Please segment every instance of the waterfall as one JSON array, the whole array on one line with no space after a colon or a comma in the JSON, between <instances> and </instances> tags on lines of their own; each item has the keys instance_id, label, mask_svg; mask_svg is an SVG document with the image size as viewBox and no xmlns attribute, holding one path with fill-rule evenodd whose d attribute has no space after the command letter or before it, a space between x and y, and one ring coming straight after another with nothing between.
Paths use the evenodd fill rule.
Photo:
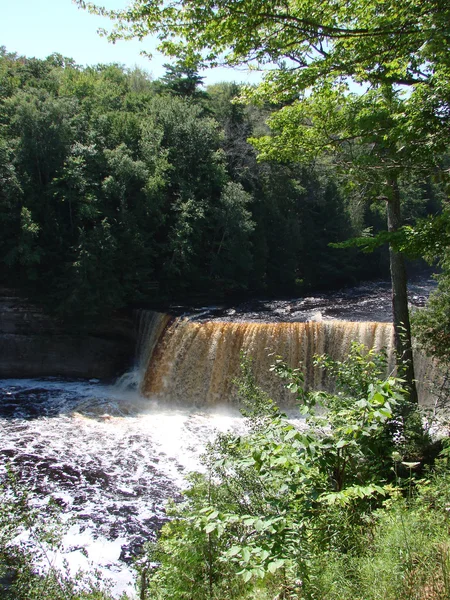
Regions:
<instances>
[{"instance_id":1,"label":"waterfall","mask_svg":"<svg viewBox=\"0 0 450 600\"><path fill-rule=\"evenodd\" d=\"M326 353L336 360L344 360L350 350L351 342L356 341L376 350L387 349L389 371L394 371L393 326L389 323L339 321L335 320L321 321L265 323L257 322L224 322L216 320L197 322L183 317L173 318L166 314L150 311L141 311L138 318L137 366L133 375L141 392L144 396L189 406L233 403L236 399L236 391L233 381L240 375L240 357L242 352L253 358L253 369L257 383L277 402L285 407L293 404L294 396L284 388L283 382L269 369L278 355L292 367L300 367L304 373L306 388L311 389L326 389L328 385L323 370L313 366L313 355ZM418 391L421 402L427 404L431 401L429 383L439 378L437 365L419 353L415 353L415 368Z\"/></svg>"},{"instance_id":2,"label":"waterfall","mask_svg":"<svg viewBox=\"0 0 450 600\"><path fill-rule=\"evenodd\" d=\"M325 384L323 371L312 366L312 356L325 353L336 359L342 359L348 354L352 341L357 341L377 350L386 348L392 365L393 330L391 324L371 322L320 321L283 323L230 322L211 321L201 323L178 317L169 324L169 318L152 317L155 328L148 337L148 345L142 348L146 368L142 370L141 391L143 395L189 405L208 405L233 402L235 394L233 380L239 376L240 356L242 352L253 358L253 366L257 383L282 405L292 404L293 398L276 375L269 370L275 356L281 356L289 365L296 367L300 365L304 372L306 386L310 388L323 389Z\"/></svg>"},{"instance_id":3,"label":"waterfall","mask_svg":"<svg viewBox=\"0 0 450 600\"><path fill-rule=\"evenodd\" d=\"M128 389L131 388L140 388L151 358L161 336L165 329L172 319L170 315L154 311L144 310L138 310L135 316L137 337L136 338L135 364L133 368L121 376L115 384L120 388Z\"/></svg>"}]
</instances>

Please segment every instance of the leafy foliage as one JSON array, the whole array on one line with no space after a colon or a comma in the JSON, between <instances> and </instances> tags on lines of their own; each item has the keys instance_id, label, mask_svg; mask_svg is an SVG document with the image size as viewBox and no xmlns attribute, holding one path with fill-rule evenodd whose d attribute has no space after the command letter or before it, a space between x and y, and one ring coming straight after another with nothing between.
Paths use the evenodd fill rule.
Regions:
<instances>
[{"instance_id":1,"label":"leafy foliage","mask_svg":"<svg viewBox=\"0 0 450 600\"><path fill-rule=\"evenodd\" d=\"M447 367L450 363L450 352L449 354L450 335L450 258L447 250L441 261L442 271L437 277L438 283L437 289L431 293L429 300L425 309L417 311L413 317L414 331L420 345L430 355L441 360Z\"/></svg>"},{"instance_id":2,"label":"leafy foliage","mask_svg":"<svg viewBox=\"0 0 450 600\"><path fill-rule=\"evenodd\" d=\"M383 507L373 513L371 527L363 533L365 546L362 551L345 555L327 552L315 558L313 583L311 598L318 599L347 600L351 598L373 600L381 597L391 600L409 600L418 598L442 599L449 595L448 516L449 483L448 466L445 459L437 462L435 470L428 478L417 483L415 495L407 501L397 493L383 503Z\"/></svg>"},{"instance_id":3,"label":"leafy foliage","mask_svg":"<svg viewBox=\"0 0 450 600\"><path fill-rule=\"evenodd\" d=\"M235 84L218 84L202 92L195 57L183 56L160 81L151 81L143 71L126 71L114 64L81 68L68 59L54 55L45 60L28 59L3 51L0 57L0 219L3 285L18 286L70 322L106 318L112 311L123 306L226 299L254 293L296 293L319 286L330 288L368 275L368 262L360 261L352 251L341 255L328 247L328 243L342 241L362 225L354 217L341 182L335 176L315 168L290 164L258 163L247 138L267 130L265 120L271 109L234 104L242 88ZM380 268L373 263L372 274L380 274Z\"/></svg>"}]
</instances>

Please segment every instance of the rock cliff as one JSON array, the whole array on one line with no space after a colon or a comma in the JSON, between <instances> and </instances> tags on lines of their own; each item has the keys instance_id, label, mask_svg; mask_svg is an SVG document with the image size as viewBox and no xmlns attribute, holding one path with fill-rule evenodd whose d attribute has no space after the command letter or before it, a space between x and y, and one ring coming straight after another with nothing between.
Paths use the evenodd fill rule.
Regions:
<instances>
[{"instance_id":1,"label":"rock cliff","mask_svg":"<svg viewBox=\"0 0 450 600\"><path fill-rule=\"evenodd\" d=\"M130 364L134 356L135 336L132 319L121 316L114 317L106 324L96 325L80 332L73 331L62 323L44 313L42 309L29 300L18 295L14 290L0 289L0 378L20 378L49 376L109 379L123 372Z\"/></svg>"}]
</instances>

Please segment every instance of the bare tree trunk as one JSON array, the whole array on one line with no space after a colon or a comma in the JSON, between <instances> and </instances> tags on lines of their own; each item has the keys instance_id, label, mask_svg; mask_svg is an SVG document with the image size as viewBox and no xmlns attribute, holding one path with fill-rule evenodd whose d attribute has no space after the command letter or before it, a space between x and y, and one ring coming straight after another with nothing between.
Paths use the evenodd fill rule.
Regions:
<instances>
[{"instance_id":1,"label":"bare tree trunk","mask_svg":"<svg viewBox=\"0 0 450 600\"><path fill-rule=\"evenodd\" d=\"M405 380L407 389L409 393L409 399L413 404L418 402L417 392L415 382L410 320L409 315L407 291L407 280L406 269L403 255L393 249L391 244L389 248L390 262L390 268L392 287L392 302L394 333L394 340L397 356L397 364L400 370L400 374ZM400 202L400 195L397 177L393 176L389 181L390 194L387 203L388 232L395 232L401 225Z\"/></svg>"}]
</instances>

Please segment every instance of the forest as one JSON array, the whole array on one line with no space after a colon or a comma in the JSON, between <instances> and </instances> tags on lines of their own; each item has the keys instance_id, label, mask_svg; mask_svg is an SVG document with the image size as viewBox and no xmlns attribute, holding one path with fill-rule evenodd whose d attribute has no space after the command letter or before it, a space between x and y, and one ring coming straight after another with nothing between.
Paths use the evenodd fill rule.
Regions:
<instances>
[{"instance_id":1,"label":"forest","mask_svg":"<svg viewBox=\"0 0 450 600\"><path fill-rule=\"evenodd\" d=\"M2 284L20 289L57 316L78 327L123 309L231 301L258 296L301 296L319 289L330 290L371 278L392 278L396 370L387 371L387 355L354 343L343 361L322 353L312 360L334 382L331 390L306 389L302 369L275 355L272 368L294 396L305 426L298 428L254 380L251 356L242 356L241 377L235 382L247 431L218 434L207 446L200 472L189 473L182 495L166 505L168 519L156 540L145 545L135 564L140 600L448 600L450 596L450 447L448 421L450 346L450 214L448 201L450 98L450 7L442 0L261 1L135 0L122 10L109 10L78 0L77 5L116 20L109 40L156 35L169 59L164 77L153 80L145 72L116 65L79 66L57 53L44 60L22 57L3 48L0 61L0 177ZM106 600L112 597L100 578L72 577L65 571L35 569L33 553L46 557L46 547L55 547L56 508L44 524L12 471L2 482L4 502L0 508L0 581L8 599ZM442 371L433 408L419 406L415 390L412 347L428 355ZM437 286L426 307L412 315L412 341L407 296L407 270L428 263L436 272ZM224 63L231 66L253 64L265 72L261 84L254 86L224 83L203 87L201 69ZM15 542L25 528L30 532L32 550Z\"/></svg>"},{"instance_id":2,"label":"forest","mask_svg":"<svg viewBox=\"0 0 450 600\"><path fill-rule=\"evenodd\" d=\"M203 89L201 75L182 60L167 66L166 76L154 81L138 69L130 71L118 65L100 65L82 68L56 53L44 60L20 57L3 49L0 58L0 100L1 104L0 171L2 285L19 288L62 318L79 321L107 317L112 311L125 307L229 301L257 295L302 295L319 288L328 290L369 278L388 277L387 250L366 254L350 249L332 249L328 244L383 229L386 207L373 195L367 197L319 161L304 164L294 161L257 160L257 153L247 139L267 133L266 119L276 107L269 104L235 104L241 90L238 84L222 83ZM401 189L405 223L439 212L446 194L438 179L420 174L416 181L405 176Z\"/></svg>"}]
</instances>

